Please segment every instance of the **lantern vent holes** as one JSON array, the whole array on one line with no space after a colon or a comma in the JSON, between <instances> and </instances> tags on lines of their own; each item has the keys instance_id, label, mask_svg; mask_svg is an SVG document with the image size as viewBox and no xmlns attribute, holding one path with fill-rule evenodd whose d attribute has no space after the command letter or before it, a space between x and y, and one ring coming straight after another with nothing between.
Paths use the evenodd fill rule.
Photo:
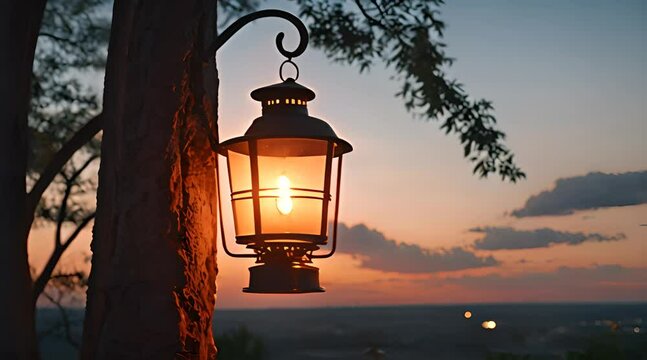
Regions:
<instances>
[{"instance_id":1,"label":"lantern vent holes","mask_svg":"<svg viewBox=\"0 0 647 360\"><path fill-rule=\"evenodd\" d=\"M269 245L265 244L254 249L257 256L257 263L284 263L301 264L312 263L312 252L319 247L308 244L278 243Z\"/></svg>"},{"instance_id":2,"label":"lantern vent holes","mask_svg":"<svg viewBox=\"0 0 647 360\"><path fill-rule=\"evenodd\" d=\"M306 100L291 98L287 98L283 99L267 100L264 104L265 106L282 105L297 105L304 106L308 105Z\"/></svg>"}]
</instances>

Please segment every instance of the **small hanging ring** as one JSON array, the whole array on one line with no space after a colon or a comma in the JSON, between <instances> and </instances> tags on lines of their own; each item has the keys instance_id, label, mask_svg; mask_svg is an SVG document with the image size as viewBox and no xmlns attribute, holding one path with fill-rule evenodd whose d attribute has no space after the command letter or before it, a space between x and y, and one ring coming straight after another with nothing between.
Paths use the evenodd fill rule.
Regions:
<instances>
[{"instance_id":1,"label":"small hanging ring","mask_svg":"<svg viewBox=\"0 0 647 360\"><path fill-rule=\"evenodd\" d=\"M280 66L279 71L280 80L285 81L283 74L283 69L284 65L289 63L290 64L295 68L296 72L296 74L294 78L295 82L298 79L299 75L299 69L297 65L290 59L286 59Z\"/></svg>"}]
</instances>

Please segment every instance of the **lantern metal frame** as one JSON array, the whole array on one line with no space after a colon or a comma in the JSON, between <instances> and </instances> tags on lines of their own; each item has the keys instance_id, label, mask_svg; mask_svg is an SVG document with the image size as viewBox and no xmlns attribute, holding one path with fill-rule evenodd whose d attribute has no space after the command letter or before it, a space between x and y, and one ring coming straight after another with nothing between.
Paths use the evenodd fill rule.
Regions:
<instances>
[{"instance_id":1,"label":"lantern metal frame","mask_svg":"<svg viewBox=\"0 0 647 360\"><path fill-rule=\"evenodd\" d=\"M261 18L274 17L285 19L295 26L299 34L299 45L291 52L283 47L284 32L279 32L276 37L276 45L279 52L288 59L280 65L279 74L283 83L258 89L252 92L252 97L263 104L263 116L257 118L244 136L231 139L219 144L211 130L209 135L213 151L226 157L229 165L228 147L245 141L248 145L252 187L250 197L253 203L254 219L254 235L236 236L236 243L247 246L255 253L236 253L230 250L227 244L223 217L220 182L220 168L218 156L216 155L215 167L217 180L217 208L223 249L227 255L237 258L256 258L256 263L264 264L250 268L250 287L242 290L246 292L275 293L289 293L322 292L323 288L319 287L318 268L306 265L314 259L331 257L336 251L343 154L352 150L352 146L344 140L338 138L330 126L322 120L308 116L305 100L303 106L284 108L295 104L293 97L292 104L273 104L269 110L270 101L264 101L267 94L280 90L285 95L300 95L299 99L313 100L315 93L296 83L299 73L298 68L291 59L300 55L306 50L309 39L307 29L298 17L281 10L270 9L258 11L244 16L237 20L217 36L205 55L209 58L214 58L216 51L237 32L248 23ZM298 139L323 140L327 141L323 190L317 191L321 196L294 195L290 198L314 198L321 200L320 231L318 235L293 233L263 234L261 227L260 200L263 196L259 192L272 189L261 189L259 182L257 141L266 139ZM332 232L332 244L328 252L323 254L313 253L328 243L328 220L330 216L331 187L333 160L337 157L337 165L335 199ZM280 116L283 109L311 120L301 125L282 121ZM263 287L258 285L265 282L272 283L274 276L289 278L293 285L282 288ZM291 64L297 69L295 79L290 78L284 79L282 71L285 64ZM267 113L275 112L274 121L260 121ZM239 192L231 191L232 203L234 196L250 190ZM306 190L311 192L315 189L290 188L294 190ZM231 186L231 171L227 171ZM300 242L288 242L296 239Z\"/></svg>"},{"instance_id":2,"label":"lantern metal frame","mask_svg":"<svg viewBox=\"0 0 647 360\"><path fill-rule=\"evenodd\" d=\"M254 120L245 135L233 138L219 144L217 152L227 158L227 167L231 170L230 151L248 156L245 167L249 166L250 188L235 191L229 169L228 173L232 206L236 201L252 200L253 224L253 235L236 235L236 243L246 246L255 253L235 253L229 250L223 225L222 194L220 187L220 166L219 161L216 168L218 180L218 207L223 248L227 254L233 257L256 258L257 266L250 268L250 286L243 292L266 293L304 293L325 291L319 285L318 268L308 265L314 259L330 257L336 252L343 155L352 150L352 145L337 136L330 126L323 120L310 116L307 111L306 103L315 97L314 92L289 78L281 83L254 90L251 94L253 98L263 104L262 116ZM279 198L278 188L260 188L259 156L288 157L315 156L325 156L322 189L291 187L292 190L312 193L307 195L290 195L291 199L307 198L321 201L321 208L318 214L320 223L318 233L279 232L264 232L260 201L265 198ZM288 146L277 153L271 148L265 148L266 154L260 154L258 142L268 140L297 140L325 142L325 153L311 149ZM332 199L333 163L337 157L334 213L332 219L332 245L329 251L323 254L314 253L328 243L329 235L330 203ZM289 155L281 152L287 149L291 152L298 148L298 153ZM292 100L275 103L274 98Z\"/></svg>"}]
</instances>

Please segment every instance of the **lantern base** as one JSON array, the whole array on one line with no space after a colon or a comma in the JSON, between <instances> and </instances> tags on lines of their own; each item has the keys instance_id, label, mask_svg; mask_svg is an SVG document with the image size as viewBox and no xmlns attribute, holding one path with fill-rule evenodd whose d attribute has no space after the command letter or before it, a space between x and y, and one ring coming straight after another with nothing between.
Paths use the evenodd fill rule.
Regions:
<instances>
[{"instance_id":1,"label":"lantern base","mask_svg":"<svg viewBox=\"0 0 647 360\"><path fill-rule=\"evenodd\" d=\"M249 287L243 288L243 292L252 293L264 293L287 294L322 292L326 291L319 284L319 269L315 267L302 264L280 263L278 264L266 264L255 266L250 268L250 278Z\"/></svg>"}]
</instances>

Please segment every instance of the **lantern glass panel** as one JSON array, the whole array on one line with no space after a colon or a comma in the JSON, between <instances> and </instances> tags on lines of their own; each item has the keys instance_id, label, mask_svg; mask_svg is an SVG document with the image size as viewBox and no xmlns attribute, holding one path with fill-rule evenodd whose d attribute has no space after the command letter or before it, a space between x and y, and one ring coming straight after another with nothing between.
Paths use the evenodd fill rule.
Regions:
<instances>
[{"instance_id":1,"label":"lantern glass panel","mask_svg":"<svg viewBox=\"0 0 647 360\"><path fill-rule=\"evenodd\" d=\"M255 234L254 216L252 196L252 189L250 161L248 147L246 142L242 142L232 147L227 156L228 162L230 186L232 193L232 204L233 210L235 231L237 236L251 235Z\"/></svg>"},{"instance_id":2,"label":"lantern glass panel","mask_svg":"<svg viewBox=\"0 0 647 360\"><path fill-rule=\"evenodd\" d=\"M254 219L253 202L251 198L246 199L233 199L232 203L234 215L234 219L235 231L237 236L253 235L255 231Z\"/></svg>"},{"instance_id":3,"label":"lantern glass panel","mask_svg":"<svg viewBox=\"0 0 647 360\"><path fill-rule=\"evenodd\" d=\"M258 162L261 229L263 234L290 233L321 235L323 216L323 203L330 197L324 193L326 178L325 174L327 157L328 141L312 139L300 139L278 138L258 140Z\"/></svg>"},{"instance_id":4,"label":"lantern glass panel","mask_svg":"<svg viewBox=\"0 0 647 360\"><path fill-rule=\"evenodd\" d=\"M252 187L252 182L250 160L248 146L247 142L242 142L232 147L228 152L228 165L230 177L231 192L247 191L251 191Z\"/></svg>"}]
</instances>

